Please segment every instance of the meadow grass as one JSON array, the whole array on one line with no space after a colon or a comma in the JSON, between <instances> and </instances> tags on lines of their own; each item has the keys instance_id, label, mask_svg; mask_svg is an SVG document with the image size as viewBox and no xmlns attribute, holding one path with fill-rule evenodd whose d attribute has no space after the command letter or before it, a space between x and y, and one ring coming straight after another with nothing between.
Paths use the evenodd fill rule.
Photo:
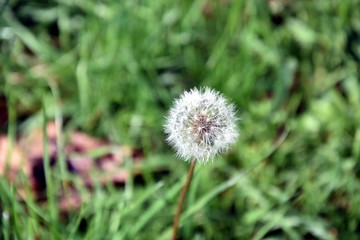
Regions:
<instances>
[{"instance_id":1,"label":"meadow grass","mask_svg":"<svg viewBox=\"0 0 360 240\"><path fill-rule=\"evenodd\" d=\"M181 239L359 239L360 219L360 0L259 1L207 1L203 0L187 1L130 1L32 1L10 0L0 13L0 95L7 97L8 121L0 129L12 141L37 126L45 127L46 122L55 119L63 128L57 142L61 150L66 132L77 129L118 144L141 148L145 157L139 167L145 179L140 184L131 176L122 188L96 185L91 191L75 179L66 169L64 151L57 152L58 165L51 169L47 151L43 155L47 187L47 203L39 204L30 192L22 203L18 199L16 185L10 183L4 178L0 178L0 239L168 239L179 192L185 179L188 164L178 159L165 143L163 129L164 117L172 102L184 90L196 86L209 86L223 93L237 105L241 131L239 140L227 154L206 165L197 167L182 217L179 232ZM66 182L73 182L84 200L79 209L68 212L65 220L61 215L56 200L61 189L66 189ZM134 167L130 158L124 166L131 174ZM24 175L17 180L23 185L29 185ZM168 172L160 175L159 170Z\"/></svg>"}]
</instances>

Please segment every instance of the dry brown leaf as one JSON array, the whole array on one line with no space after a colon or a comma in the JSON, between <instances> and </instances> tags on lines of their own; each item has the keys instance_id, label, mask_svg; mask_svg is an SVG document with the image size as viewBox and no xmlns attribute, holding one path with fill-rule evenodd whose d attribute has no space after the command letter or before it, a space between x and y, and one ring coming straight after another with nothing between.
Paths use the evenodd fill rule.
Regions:
<instances>
[{"instance_id":1,"label":"dry brown leaf","mask_svg":"<svg viewBox=\"0 0 360 240\"><path fill-rule=\"evenodd\" d=\"M95 181L103 186L108 184L123 185L129 177L129 173L123 167L124 159L130 157L136 162L143 160L143 153L141 149L134 149L128 146L120 146L114 145L105 140L99 139L78 131L69 133L64 152L67 168L90 189L95 185ZM35 194L38 200L44 200L46 185L43 162L44 140L43 132L41 128L36 128L28 134L22 137L18 143L14 143L12 154L10 157L11 161L9 164L9 175L11 179L15 179L20 169L24 171L28 177ZM65 212L69 210L78 208L82 202L78 192L72 187L64 189L58 200L60 209ZM55 165L57 161L58 146L57 141L57 129L54 122L49 122L46 127L46 131L48 142L49 157L51 166ZM5 174L5 167L9 146L9 142L4 135L0 139L0 175ZM90 157L92 151L102 150L103 149L109 150L95 159ZM26 196L23 190L19 199L24 199ZM137 171L136 175L142 174Z\"/></svg>"},{"instance_id":2,"label":"dry brown leaf","mask_svg":"<svg viewBox=\"0 0 360 240\"><path fill-rule=\"evenodd\" d=\"M36 128L28 134L20 139L19 144L21 150L28 160L33 163L35 161L39 159L42 159L44 150L44 145L43 138L44 138L42 129L40 128ZM49 155L50 156L55 155L57 150L56 141L56 127L54 122L52 122L47 125L46 129L47 133L47 137L49 141L48 145Z\"/></svg>"},{"instance_id":3,"label":"dry brown leaf","mask_svg":"<svg viewBox=\"0 0 360 240\"><path fill-rule=\"evenodd\" d=\"M10 140L5 136L0 136L0 175L6 175L6 176L10 181L14 181L18 175L21 170L26 176L30 176L30 166L29 164L23 156L16 143L12 144Z\"/></svg>"},{"instance_id":4,"label":"dry brown leaf","mask_svg":"<svg viewBox=\"0 0 360 240\"><path fill-rule=\"evenodd\" d=\"M82 202L82 201L81 197L77 191L73 190L71 190L71 191L61 195L61 196L58 203L60 211L64 212L68 212L68 211L77 209L81 206Z\"/></svg>"},{"instance_id":5,"label":"dry brown leaf","mask_svg":"<svg viewBox=\"0 0 360 240\"><path fill-rule=\"evenodd\" d=\"M86 152L105 145L107 144L106 142L90 136L84 133L78 132L73 132L71 135L69 140L68 151L73 152Z\"/></svg>"}]
</instances>

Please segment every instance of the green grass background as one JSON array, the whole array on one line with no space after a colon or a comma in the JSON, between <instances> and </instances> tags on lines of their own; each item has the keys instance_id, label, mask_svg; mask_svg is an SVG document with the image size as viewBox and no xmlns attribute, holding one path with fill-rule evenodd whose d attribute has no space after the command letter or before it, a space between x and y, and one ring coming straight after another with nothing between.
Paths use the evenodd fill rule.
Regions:
<instances>
[{"instance_id":1,"label":"green grass background","mask_svg":"<svg viewBox=\"0 0 360 240\"><path fill-rule=\"evenodd\" d=\"M360 239L360 0L291 0L169 1L165 0L81 1L64 0L52 1L29 1L11 0L6 4L1 1L0 34L0 93L7 98L9 121L1 130L12 139L36 126L44 125L44 120L59 119L65 120L64 132L77 129L119 144L142 148L145 155L141 167L146 181L141 185L131 178L123 188L97 187L91 193L79 183L79 189L86 200L78 211L72 211L65 222L61 217L55 200L63 180L72 178L61 165L53 170L46 168L49 183L47 204L41 206L30 197L23 203L17 202L16 189L4 179L0 179L1 239L168 239L178 197L188 165L176 157L165 142L162 127L164 117L172 102L183 90L198 86L209 86L221 92L237 105L241 135L235 146L225 155L217 158L211 163L197 167L185 207L180 232L180 239ZM165 170L170 173L159 176L156 170ZM127 161L126 168L132 169L131 161Z\"/></svg>"}]
</instances>

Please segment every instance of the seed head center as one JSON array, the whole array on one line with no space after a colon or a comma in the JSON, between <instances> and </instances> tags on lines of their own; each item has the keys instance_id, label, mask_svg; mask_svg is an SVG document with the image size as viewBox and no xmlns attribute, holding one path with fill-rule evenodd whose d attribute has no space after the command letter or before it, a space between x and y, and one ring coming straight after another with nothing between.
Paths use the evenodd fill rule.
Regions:
<instances>
[{"instance_id":1,"label":"seed head center","mask_svg":"<svg viewBox=\"0 0 360 240\"><path fill-rule=\"evenodd\" d=\"M199 140L204 140L205 136L211 132L213 123L211 119L210 119L204 114L199 114L193 121L192 126L193 130L197 135Z\"/></svg>"}]
</instances>

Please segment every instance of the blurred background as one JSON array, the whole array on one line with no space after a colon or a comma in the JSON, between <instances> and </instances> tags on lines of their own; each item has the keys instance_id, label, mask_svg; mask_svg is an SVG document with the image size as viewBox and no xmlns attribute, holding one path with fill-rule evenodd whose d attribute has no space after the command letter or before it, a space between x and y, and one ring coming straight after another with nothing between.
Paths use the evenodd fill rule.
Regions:
<instances>
[{"instance_id":1,"label":"blurred background","mask_svg":"<svg viewBox=\"0 0 360 240\"><path fill-rule=\"evenodd\" d=\"M185 90L193 87L209 86L219 91L236 104L239 118L240 138L229 152L206 165L198 165L185 206L179 237L185 239L360 239L360 0L253 0L210 0L176 1L157 0L89 1L69 0L47 1L1 0L0 5L0 183L0 239L168 239L178 196L189 165L176 157L164 140L163 126L164 118L174 99Z\"/></svg>"}]
</instances>

